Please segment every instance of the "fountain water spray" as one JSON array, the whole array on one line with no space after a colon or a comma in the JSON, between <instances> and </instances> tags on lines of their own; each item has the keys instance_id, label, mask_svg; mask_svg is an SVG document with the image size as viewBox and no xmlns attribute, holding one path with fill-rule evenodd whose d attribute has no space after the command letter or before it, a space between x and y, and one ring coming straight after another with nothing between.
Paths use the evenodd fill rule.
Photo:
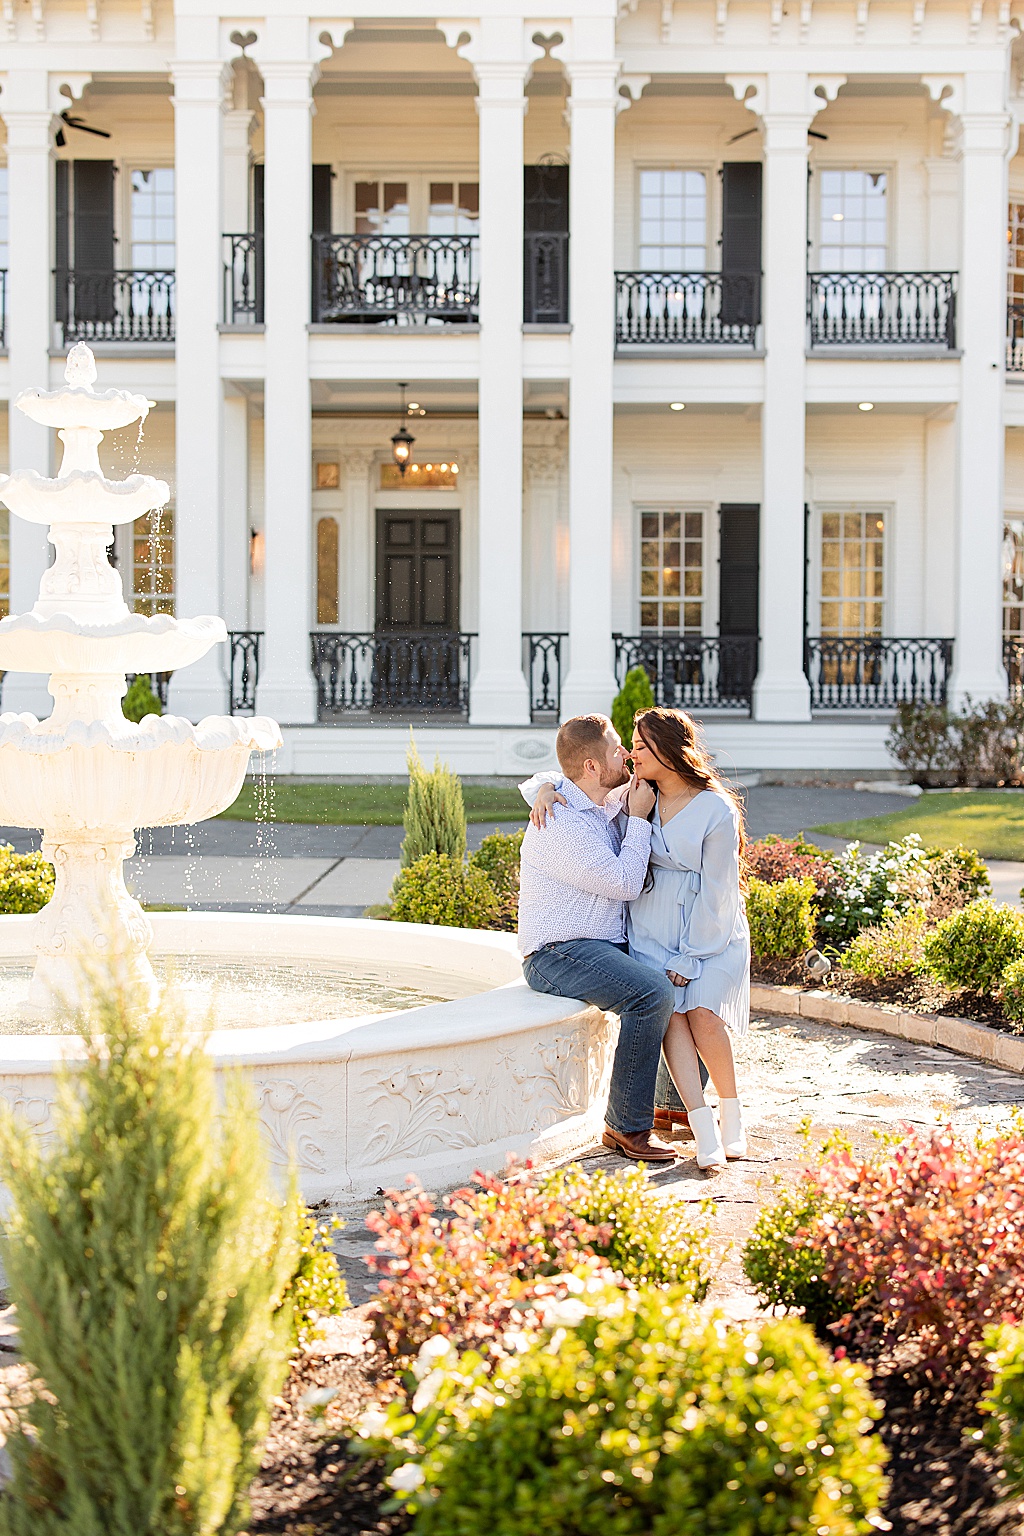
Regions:
<instances>
[{"instance_id":1,"label":"fountain water spray","mask_svg":"<svg viewBox=\"0 0 1024 1536\"><path fill-rule=\"evenodd\" d=\"M124 599L121 577L107 558L115 524L125 524L164 506L171 495L167 483L137 473L120 482L104 478L97 453L105 432L144 420L153 402L124 390L95 391L96 365L91 350L81 342L69 351L63 390L21 392L14 404L36 423L57 428L64 454L56 480L28 470L0 478L0 499L16 517L47 525L56 560L42 576L37 601L29 613L0 620L0 669L48 673L54 711L43 722L28 714L0 714L0 823L43 829L43 851L56 867L55 895L35 920L36 963L28 1004L42 1010L77 1005L85 971L101 960L156 993L148 952L152 925L124 884L123 861L135 851L134 832L139 827L191 823L216 815L236 799L252 752L280 746L280 729L273 720L209 716L196 726L181 717L151 715L134 725L121 712L129 672L168 672L192 663L228 637L223 619L209 616L186 620L130 613Z\"/></svg>"}]
</instances>

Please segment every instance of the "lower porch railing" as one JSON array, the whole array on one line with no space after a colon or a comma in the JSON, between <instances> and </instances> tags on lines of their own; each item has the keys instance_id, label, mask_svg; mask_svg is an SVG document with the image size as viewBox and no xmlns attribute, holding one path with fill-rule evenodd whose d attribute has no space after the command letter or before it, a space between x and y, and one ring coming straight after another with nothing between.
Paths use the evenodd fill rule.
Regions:
<instances>
[{"instance_id":1,"label":"lower porch railing","mask_svg":"<svg viewBox=\"0 0 1024 1536\"><path fill-rule=\"evenodd\" d=\"M523 636L524 664L530 695L531 719L535 722L549 721L557 723L560 715L562 676L563 642L568 638L567 633L553 632L525 632Z\"/></svg>"},{"instance_id":2,"label":"lower porch railing","mask_svg":"<svg viewBox=\"0 0 1024 1536\"><path fill-rule=\"evenodd\" d=\"M1009 697L1019 702L1024 700L1024 639L1005 638L1003 642L1003 659L1008 681Z\"/></svg>"},{"instance_id":3,"label":"lower porch railing","mask_svg":"<svg viewBox=\"0 0 1024 1536\"><path fill-rule=\"evenodd\" d=\"M318 631L311 634L312 661L321 720L352 713L395 712L435 712L468 718L471 647L475 635L463 632L419 633L391 632L364 633Z\"/></svg>"},{"instance_id":4,"label":"lower porch railing","mask_svg":"<svg viewBox=\"0 0 1024 1536\"><path fill-rule=\"evenodd\" d=\"M641 666L648 672L657 705L689 709L715 708L749 712L757 669L758 637L719 637L680 635L650 635L628 636L617 634L613 636L615 650L615 676L620 687L630 668Z\"/></svg>"},{"instance_id":5,"label":"lower porch railing","mask_svg":"<svg viewBox=\"0 0 1024 1536\"><path fill-rule=\"evenodd\" d=\"M810 688L812 710L890 710L902 703L945 703L952 664L953 640L942 638L903 638L857 637L849 638L808 638L805 643L805 669Z\"/></svg>"},{"instance_id":6,"label":"lower porch railing","mask_svg":"<svg viewBox=\"0 0 1024 1536\"><path fill-rule=\"evenodd\" d=\"M230 711L232 715L251 715L255 713L256 701L256 689L259 675L261 643L263 631L229 631L230 661Z\"/></svg>"}]
</instances>

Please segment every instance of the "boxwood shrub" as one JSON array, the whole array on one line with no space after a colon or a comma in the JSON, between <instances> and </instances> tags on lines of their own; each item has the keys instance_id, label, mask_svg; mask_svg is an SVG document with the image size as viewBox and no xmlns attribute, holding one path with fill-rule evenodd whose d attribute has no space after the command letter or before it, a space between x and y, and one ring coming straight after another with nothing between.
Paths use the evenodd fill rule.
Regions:
<instances>
[{"instance_id":1,"label":"boxwood shrub","mask_svg":"<svg viewBox=\"0 0 1024 1536\"><path fill-rule=\"evenodd\" d=\"M392 888L390 920L466 928L497 928L499 924L499 902L493 886L484 871L450 855L430 852L399 873Z\"/></svg>"},{"instance_id":2,"label":"boxwood shrub","mask_svg":"<svg viewBox=\"0 0 1024 1536\"><path fill-rule=\"evenodd\" d=\"M391 1421L401 1443L392 1443L390 1485L412 1502L417 1536L673 1536L688 1529L709 1536L790 1536L793 1531L845 1536L872 1530L884 1491L882 1443L870 1432L879 1410L868 1393L862 1367L832 1359L806 1326L792 1318L730 1328L720 1316L703 1318L680 1291L648 1287L631 1294L611 1289L598 1298L588 1289L554 1307L548 1325L522 1353L503 1359L492 1376L467 1377L464 1356L460 1386L422 1380L418 1415ZM425 1453L415 1462L408 1454L419 1438Z\"/></svg>"},{"instance_id":3,"label":"boxwood shrub","mask_svg":"<svg viewBox=\"0 0 1024 1536\"><path fill-rule=\"evenodd\" d=\"M751 940L751 949L754 957L792 959L807 951L814 944L815 912L813 903L816 892L815 882L810 878L798 879L791 877L772 883L753 877L749 880L746 898L746 908Z\"/></svg>"},{"instance_id":4,"label":"boxwood shrub","mask_svg":"<svg viewBox=\"0 0 1024 1536\"><path fill-rule=\"evenodd\" d=\"M54 892L55 874L52 864L39 852L17 853L10 844L0 844L0 914L29 914L37 912L48 903Z\"/></svg>"},{"instance_id":5,"label":"boxwood shrub","mask_svg":"<svg viewBox=\"0 0 1024 1536\"><path fill-rule=\"evenodd\" d=\"M1010 964L1024 956L1024 914L1007 906L998 905L986 898L972 903L944 919L925 940L924 956L927 967L943 985L953 988L966 988L987 996L994 996L1001 989L1004 971Z\"/></svg>"}]
</instances>

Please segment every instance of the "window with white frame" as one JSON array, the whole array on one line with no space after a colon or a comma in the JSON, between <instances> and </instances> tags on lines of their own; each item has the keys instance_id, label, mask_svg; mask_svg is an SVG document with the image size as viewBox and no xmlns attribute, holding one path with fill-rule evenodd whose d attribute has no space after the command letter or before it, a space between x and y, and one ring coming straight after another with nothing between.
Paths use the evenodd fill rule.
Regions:
<instances>
[{"instance_id":1,"label":"window with white frame","mask_svg":"<svg viewBox=\"0 0 1024 1536\"><path fill-rule=\"evenodd\" d=\"M882 636L885 589L885 510L873 506L823 510L821 517L819 629L822 637L852 638Z\"/></svg>"},{"instance_id":2,"label":"window with white frame","mask_svg":"<svg viewBox=\"0 0 1024 1536\"><path fill-rule=\"evenodd\" d=\"M820 218L819 265L823 271L855 271L872 272L884 270L888 267L887 176L886 172L848 169L821 169L819 174Z\"/></svg>"},{"instance_id":3,"label":"window with white frame","mask_svg":"<svg viewBox=\"0 0 1024 1536\"><path fill-rule=\"evenodd\" d=\"M660 634L680 633L701 634L704 630L705 577L704 572L704 511L676 507L640 508L640 626L642 631Z\"/></svg>"},{"instance_id":4,"label":"window with white frame","mask_svg":"<svg viewBox=\"0 0 1024 1536\"><path fill-rule=\"evenodd\" d=\"M1024 518L1008 517L1004 522L1003 559L1003 639L1024 642Z\"/></svg>"},{"instance_id":5,"label":"window with white frame","mask_svg":"<svg viewBox=\"0 0 1024 1536\"><path fill-rule=\"evenodd\" d=\"M477 178L420 176L357 178L352 187L353 232L358 235L381 235L400 236L415 233L438 235L476 235L479 231L479 184Z\"/></svg>"},{"instance_id":6,"label":"window with white frame","mask_svg":"<svg viewBox=\"0 0 1024 1536\"><path fill-rule=\"evenodd\" d=\"M1024 305L1024 202L1014 201L1009 204L1008 215L1008 303L1015 305Z\"/></svg>"},{"instance_id":7,"label":"window with white frame","mask_svg":"<svg viewBox=\"0 0 1024 1536\"><path fill-rule=\"evenodd\" d=\"M675 169L641 169L639 173L638 259L640 269L656 271L704 271L707 263L707 179L702 171Z\"/></svg>"},{"instance_id":8,"label":"window with white frame","mask_svg":"<svg viewBox=\"0 0 1024 1536\"><path fill-rule=\"evenodd\" d=\"M173 168L165 167L148 170L140 169L132 170L130 178L130 232L131 266L133 270L173 270L175 263L175 209Z\"/></svg>"},{"instance_id":9,"label":"window with white frame","mask_svg":"<svg viewBox=\"0 0 1024 1536\"><path fill-rule=\"evenodd\" d=\"M135 522L132 538L132 584L135 612L149 615L164 614L173 615L175 610L174 575L175 567L175 522L173 509L166 506Z\"/></svg>"}]
</instances>

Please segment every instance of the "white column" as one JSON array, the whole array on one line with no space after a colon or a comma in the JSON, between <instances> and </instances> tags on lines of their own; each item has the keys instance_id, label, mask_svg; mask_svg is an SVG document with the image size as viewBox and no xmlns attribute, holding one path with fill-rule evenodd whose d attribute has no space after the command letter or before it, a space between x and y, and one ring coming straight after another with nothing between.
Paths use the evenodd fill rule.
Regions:
<instances>
[{"instance_id":1,"label":"white column","mask_svg":"<svg viewBox=\"0 0 1024 1536\"><path fill-rule=\"evenodd\" d=\"M799 722L810 718L809 689L803 665L805 494L805 395L808 127L825 100L815 94L815 82L802 72L777 72L753 81L730 81L741 100L751 83L756 89L745 103L762 118L765 154L763 197L763 272L764 401L761 414L762 484L760 559L760 657L753 702L755 719ZM835 76L823 84L832 98L843 80Z\"/></svg>"},{"instance_id":2,"label":"white column","mask_svg":"<svg viewBox=\"0 0 1024 1536\"><path fill-rule=\"evenodd\" d=\"M265 208L265 513L264 634L257 702L258 710L287 724L310 723L316 720L316 693L310 659L310 632L312 625L311 428L308 327L310 321L312 92L319 66L272 46L277 38L299 44L306 24L282 22L269 30L267 51L259 60L264 82Z\"/></svg>"},{"instance_id":3,"label":"white column","mask_svg":"<svg viewBox=\"0 0 1024 1536\"><path fill-rule=\"evenodd\" d=\"M11 471L33 469L44 476L51 475L51 433L14 408L13 401L23 388L48 388L52 305L51 208L54 200L51 167L52 122L47 74L43 71L11 70L6 74L0 109L6 127L9 207L9 242L6 337L9 356L9 455ZM50 561L45 528L10 515L10 613L25 613L35 602L42 573ZM2 682L3 710L49 716L52 705L43 674L8 672Z\"/></svg>"},{"instance_id":4,"label":"white column","mask_svg":"<svg viewBox=\"0 0 1024 1536\"><path fill-rule=\"evenodd\" d=\"M255 115L244 101L248 88L248 78L243 72L234 76L232 87L234 104L225 112L223 122L223 187L222 192L223 232L235 234L248 232L250 220L250 139Z\"/></svg>"},{"instance_id":5,"label":"white column","mask_svg":"<svg viewBox=\"0 0 1024 1536\"><path fill-rule=\"evenodd\" d=\"M478 84L480 221L479 526L478 560L479 610L476 667L471 690L470 717L473 724L523 724L530 720L529 696L522 664L522 595L523 385L522 362L523 266L523 120L526 107L524 85L529 63L523 57L523 22L513 17L483 23L479 51L503 45L498 61L474 62Z\"/></svg>"},{"instance_id":6,"label":"white column","mask_svg":"<svg viewBox=\"0 0 1024 1536\"><path fill-rule=\"evenodd\" d=\"M1007 160L1009 120L1005 107L1006 84L1002 73L965 75L960 130L962 181L961 229L962 242L958 299L959 342L962 350L958 435L957 509L955 544L951 552L956 575L954 666L950 692L953 706L1006 696L1006 679L1001 656L1001 552L1003 513L1004 428L1002 419L1005 353Z\"/></svg>"},{"instance_id":7,"label":"white column","mask_svg":"<svg viewBox=\"0 0 1024 1536\"><path fill-rule=\"evenodd\" d=\"M222 61L209 57L198 59L180 58L173 63L175 126L176 244L175 570L175 609L180 618L219 614L222 595L221 571L222 391L219 366L219 331L222 285L221 228L222 123L228 74ZM227 646L221 643L194 664L172 674L169 709L195 720L228 710ZM212 52L216 44L215 21L206 42Z\"/></svg>"},{"instance_id":8,"label":"white column","mask_svg":"<svg viewBox=\"0 0 1024 1536\"><path fill-rule=\"evenodd\" d=\"M349 449L342 454L341 463L345 474L344 489L345 500L341 544L342 569L340 573L341 627L351 631L369 631L373 629L372 603L374 587L373 553L374 543L370 473L377 461L372 449Z\"/></svg>"},{"instance_id":9,"label":"white column","mask_svg":"<svg viewBox=\"0 0 1024 1536\"><path fill-rule=\"evenodd\" d=\"M569 288L572 329L569 394L569 669L562 691L562 719L581 713L609 713L616 688L612 663L612 507L614 319L614 159L619 67L608 35L606 56L569 58L570 186Z\"/></svg>"},{"instance_id":10,"label":"white column","mask_svg":"<svg viewBox=\"0 0 1024 1536\"><path fill-rule=\"evenodd\" d=\"M221 505L221 551L222 585L219 609L230 631L248 628L248 594L250 551L248 485L249 453L248 428L248 400L238 388L226 387L222 403Z\"/></svg>"}]
</instances>

